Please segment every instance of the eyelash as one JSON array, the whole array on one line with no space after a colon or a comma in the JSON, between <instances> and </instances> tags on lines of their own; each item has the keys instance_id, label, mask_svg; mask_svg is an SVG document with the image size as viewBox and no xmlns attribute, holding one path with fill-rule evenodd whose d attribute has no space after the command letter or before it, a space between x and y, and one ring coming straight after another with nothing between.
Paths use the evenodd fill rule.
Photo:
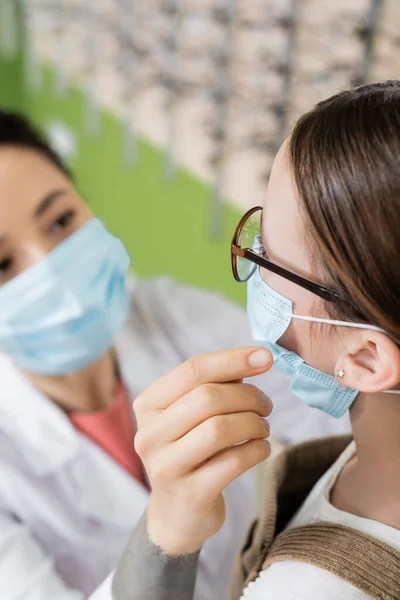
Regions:
<instances>
[{"instance_id":1,"label":"eyelash","mask_svg":"<svg viewBox=\"0 0 400 600\"><path fill-rule=\"evenodd\" d=\"M76 213L74 210L68 210L60 216L51 224L50 228L49 228L51 233L58 233L59 230L67 228L71 223L75 217Z\"/></svg>"},{"instance_id":2,"label":"eyelash","mask_svg":"<svg viewBox=\"0 0 400 600\"><path fill-rule=\"evenodd\" d=\"M256 238L258 247L256 251L262 257L267 259L269 258L264 246L262 242L261 235L257 235Z\"/></svg>"},{"instance_id":3,"label":"eyelash","mask_svg":"<svg viewBox=\"0 0 400 600\"><path fill-rule=\"evenodd\" d=\"M12 266L13 262L14 261L10 258L6 258L0 262L0 279L4 271L5 272Z\"/></svg>"}]
</instances>

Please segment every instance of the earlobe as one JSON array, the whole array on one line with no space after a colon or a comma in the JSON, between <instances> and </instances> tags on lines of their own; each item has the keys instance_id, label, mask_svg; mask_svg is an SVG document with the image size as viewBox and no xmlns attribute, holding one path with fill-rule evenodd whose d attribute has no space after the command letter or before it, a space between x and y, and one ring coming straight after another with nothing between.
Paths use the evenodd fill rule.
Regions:
<instances>
[{"instance_id":1,"label":"earlobe","mask_svg":"<svg viewBox=\"0 0 400 600\"><path fill-rule=\"evenodd\" d=\"M366 393L376 393L395 388L400 383L400 348L386 334L372 330L364 330L354 346L349 348L348 352L339 358L335 367L335 375L338 381L345 386L353 388Z\"/></svg>"}]
</instances>

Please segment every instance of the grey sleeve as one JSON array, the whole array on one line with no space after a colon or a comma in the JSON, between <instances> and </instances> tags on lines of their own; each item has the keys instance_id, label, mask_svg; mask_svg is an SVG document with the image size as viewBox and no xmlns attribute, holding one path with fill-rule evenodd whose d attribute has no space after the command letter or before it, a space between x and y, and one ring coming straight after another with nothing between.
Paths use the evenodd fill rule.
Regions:
<instances>
[{"instance_id":1,"label":"grey sleeve","mask_svg":"<svg viewBox=\"0 0 400 600\"><path fill-rule=\"evenodd\" d=\"M158 547L154 545L148 537L147 530L147 516L146 511L135 529L117 567L112 586L113 600L170 600L175 598L181 600L193 600L199 555L200 551L189 555L175 556L168 556Z\"/></svg>"}]
</instances>

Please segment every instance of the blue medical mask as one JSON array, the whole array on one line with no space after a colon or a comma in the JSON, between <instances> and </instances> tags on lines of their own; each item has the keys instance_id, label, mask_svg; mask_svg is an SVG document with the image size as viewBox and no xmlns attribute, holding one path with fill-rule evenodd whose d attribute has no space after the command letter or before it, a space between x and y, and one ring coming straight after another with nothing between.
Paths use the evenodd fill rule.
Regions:
<instances>
[{"instance_id":1,"label":"blue medical mask","mask_svg":"<svg viewBox=\"0 0 400 600\"><path fill-rule=\"evenodd\" d=\"M247 293L247 309L253 338L256 342L270 350L274 359L274 366L290 378L292 392L307 405L317 408L336 418L343 416L355 399L359 391L342 386L334 377L306 364L302 358L296 353L283 348L276 343L288 328L292 318L343 326L381 330L376 326L294 315L292 302L269 287L261 277L259 267L254 274L248 282Z\"/></svg>"},{"instance_id":2,"label":"blue medical mask","mask_svg":"<svg viewBox=\"0 0 400 600\"><path fill-rule=\"evenodd\" d=\"M127 318L129 306L129 295L127 287L127 275L130 263L129 256L121 241L109 233L98 218L92 218L45 257L0 288L0 348L12 358L18 366L28 371L45 375L62 375L83 369L98 359L111 345L117 332Z\"/></svg>"}]
</instances>

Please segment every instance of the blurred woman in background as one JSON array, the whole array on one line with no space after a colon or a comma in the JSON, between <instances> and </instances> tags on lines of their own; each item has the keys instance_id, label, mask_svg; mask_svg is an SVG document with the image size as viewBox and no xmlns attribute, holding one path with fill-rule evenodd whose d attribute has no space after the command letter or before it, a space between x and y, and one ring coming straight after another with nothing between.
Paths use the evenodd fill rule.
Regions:
<instances>
[{"instance_id":1,"label":"blurred woman in background","mask_svg":"<svg viewBox=\"0 0 400 600\"><path fill-rule=\"evenodd\" d=\"M114 567L132 529L147 506L149 490L147 475L132 443L136 431L131 402L153 381L195 354L246 344L251 340L244 311L217 295L182 286L166 278L146 282L128 278L130 261L124 246L92 213L75 188L69 170L33 127L21 116L0 112L0 566L0 587L3 600L81 600L88 597ZM223 598L238 546L255 511L255 487L252 473L245 474L226 489L227 519L223 529L205 544L200 561L196 598ZM327 432L326 422L318 418L303 424L303 407L294 401L281 377L269 374L260 383L275 399L275 433L292 440Z\"/></svg>"}]
</instances>

